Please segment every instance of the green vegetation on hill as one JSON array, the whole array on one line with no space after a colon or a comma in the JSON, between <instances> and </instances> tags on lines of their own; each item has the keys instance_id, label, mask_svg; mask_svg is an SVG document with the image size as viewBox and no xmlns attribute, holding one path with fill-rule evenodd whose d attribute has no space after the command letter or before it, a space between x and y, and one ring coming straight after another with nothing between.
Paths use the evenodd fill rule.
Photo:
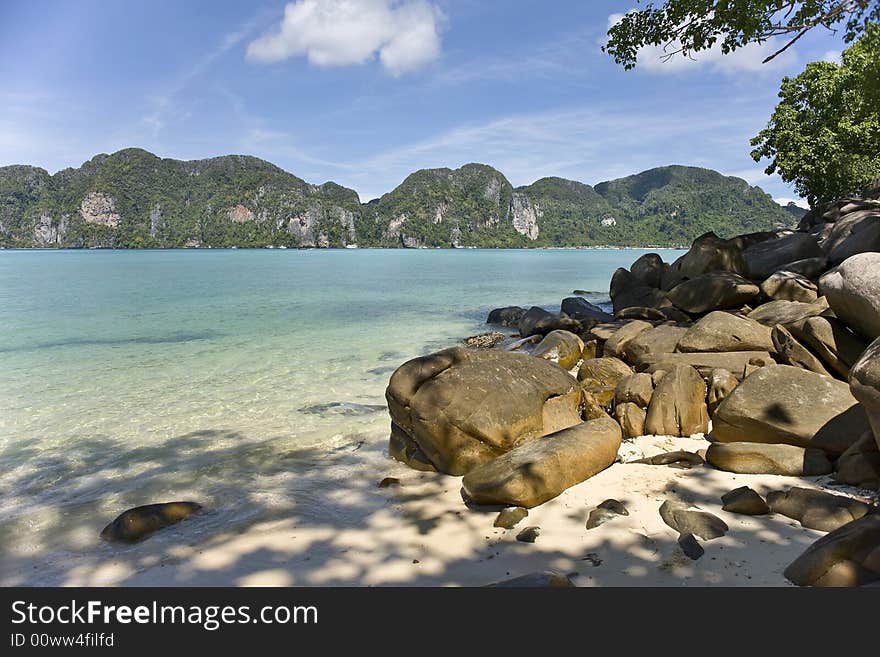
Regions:
<instances>
[{"instance_id":1,"label":"green vegetation on hill","mask_svg":"<svg viewBox=\"0 0 880 657\"><path fill-rule=\"evenodd\" d=\"M725 236L795 223L797 218L758 188L706 169L676 166L664 167L593 186L559 178L544 178L526 187L514 188L500 171L483 164L469 164L457 169L418 170L392 191L364 205L355 192L332 182L314 186L261 159L245 156L227 156L195 161L163 159L134 147L110 155L100 154L76 169L66 169L51 176L42 169L25 166L0 167L0 247L121 247L242 246L337 247L351 244L388 247L451 246L507 247L605 245L680 245L709 230Z\"/></svg>"}]
</instances>

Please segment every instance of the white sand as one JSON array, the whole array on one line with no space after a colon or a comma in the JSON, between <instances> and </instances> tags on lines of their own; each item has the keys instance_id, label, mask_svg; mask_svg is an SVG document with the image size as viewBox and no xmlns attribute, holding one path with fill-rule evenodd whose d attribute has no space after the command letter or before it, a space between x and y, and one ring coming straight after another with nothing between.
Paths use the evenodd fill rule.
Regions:
<instances>
[{"instance_id":1,"label":"white sand","mask_svg":"<svg viewBox=\"0 0 880 657\"><path fill-rule=\"evenodd\" d=\"M215 536L196 545L180 545L135 563L122 557L70 571L67 584L170 585L332 585L477 586L540 570L552 569L571 574L578 586L788 585L781 571L821 534L782 516L753 517L722 512L720 495L745 484L762 494L794 485L817 486L825 479L731 474L705 466L690 469L619 463L538 508L511 531L492 527L497 511L481 512L466 508L460 496L460 478L416 472L394 462L359 455L370 468L361 479L351 478L348 486L328 493L358 512L319 520L298 515L295 502L288 518L256 524L244 531ZM702 542L706 554L696 562L683 555L676 542L677 534L662 522L657 510L667 497L688 501L723 518L731 529L725 537ZM625 443L621 451L624 461L676 449L695 451L709 445L703 438L644 437ZM607 498L619 499L630 513L588 531L584 526L589 510ZM541 535L533 545L514 540L519 530L531 525L541 526ZM377 482L387 476L399 477L403 485L379 490ZM364 450L379 458L382 447L375 445Z\"/></svg>"}]
</instances>

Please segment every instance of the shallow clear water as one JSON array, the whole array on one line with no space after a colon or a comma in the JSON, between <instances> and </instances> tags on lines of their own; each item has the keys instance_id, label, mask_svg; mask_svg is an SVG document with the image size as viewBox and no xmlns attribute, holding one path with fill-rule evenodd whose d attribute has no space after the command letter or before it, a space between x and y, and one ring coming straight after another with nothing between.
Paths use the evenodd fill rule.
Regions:
<instances>
[{"instance_id":1,"label":"shallow clear water","mask_svg":"<svg viewBox=\"0 0 880 657\"><path fill-rule=\"evenodd\" d=\"M335 477L359 476L326 456L384 442L388 424L383 391L392 370L406 359L456 343L466 336L489 330L483 322L490 308L506 305L556 306L575 289L598 291L590 300L604 302L613 269L633 263L642 250L207 250L198 251L0 251L0 562L0 583L65 583L63 575L79 562L110 549L97 540L97 532L118 513L134 504L193 498L211 508L188 533L200 537L285 511L295 490L300 511L305 504L316 517L336 513L327 493ZM667 262L678 254L661 252Z\"/></svg>"}]
</instances>

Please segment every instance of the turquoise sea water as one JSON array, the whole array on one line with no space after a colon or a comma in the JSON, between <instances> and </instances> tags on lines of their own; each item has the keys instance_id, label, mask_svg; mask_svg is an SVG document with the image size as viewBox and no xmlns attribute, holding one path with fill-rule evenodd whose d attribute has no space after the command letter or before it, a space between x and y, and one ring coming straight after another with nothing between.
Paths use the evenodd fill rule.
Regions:
<instances>
[{"instance_id":1,"label":"turquoise sea water","mask_svg":"<svg viewBox=\"0 0 880 657\"><path fill-rule=\"evenodd\" d=\"M173 499L196 499L210 508L189 535L201 537L283 511L301 473L322 468L322 455L386 440L388 423L383 394L390 372L406 359L454 344L464 337L490 329L483 323L490 308L506 305L556 306L575 289L598 291L590 300L607 301L608 280L616 267L629 265L643 250L391 250L7 251L0 254L0 584L68 583L70 572L108 548L97 540L97 532L120 511L135 505ZM297 491L316 515L335 513L325 491L318 495L313 489ZM328 472L329 489L334 477L360 476L349 471ZM661 253L668 262L678 253Z\"/></svg>"}]
</instances>

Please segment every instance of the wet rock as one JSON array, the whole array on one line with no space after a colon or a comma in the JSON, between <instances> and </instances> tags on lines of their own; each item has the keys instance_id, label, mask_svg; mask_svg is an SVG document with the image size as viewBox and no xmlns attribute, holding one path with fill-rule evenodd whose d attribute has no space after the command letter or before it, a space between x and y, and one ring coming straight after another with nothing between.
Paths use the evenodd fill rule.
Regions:
<instances>
[{"instance_id":1,"label":"wet rock","mask_svg":"<svg viewBox=\"0 0 880 657\"><path fill-rule=\"evenodd\" d=\"M801 586L858 586L880 581L880 513L871 513L844 525L817 540L784 571L785 577L795 584Z\"/></svg>"},{"instance_id":2,"label":"wet rock","mask_svg":"<svg viewBox=\"0 0 880 657\"><path fill-rule=\"evenodd\" d=\"M806 348L782 325L776 325L772 330L771 335L776 352L776 360L781 363L801 368L826 376L831 376L822 363L815 355Z\"/></svg>"},{"instance_id":3,"label":"wet rock","mask_svg":"<svg viewBox=\"0 0 880 657\"><path fill-rule=\"evenodd\" d=\"M637 460L631 461L631 463L654 465L663 465L682 464L688 467L703 464L704 460L699 454L683 450L666 452Z\"/></svg>"},{"instance_id":4,"label":"wet rock","mask_svg":"<svg viewBox=\"0 0 880 657\"><path fill-rule=\"evenodd\" d=\"M173 502L152 504L136 507L123 512L103 529L100 535L102 539L112 542L134 543L143 540L156 531L177 523L200 511L203 507L198 503L186 501Z\"/></svg>"},{"instance_id":5,"label":"wet rock","mask_svg":"<svg viewBox=\"0 0 880 657\"><path fill-rule=\"evenodd\" d=\"M555 330L568 330L574 332L579 332L583 326L578 320L572 319L564 315L551 313L544 309L536 306L533 306L523 314L518 323L518 328L521 336L525 337L537 334L545 335Z\"/></svg>"},{"instance_id":6,"label":"wet rock","mask_svg":"<svg viewBox=\"0 0 880 657\"><path fill-rule=\"evenodd\" d=\"M691 508L686 504L670 500L666 500L661 506L659 512L665 523L680 534L692 534L706 540L711 540L725 535L729 528L724 521L711 513Z\"/></svg>"},{"instance_id":7,"label":"wet rock","mask_svg":"<svg viewBox=\"0 0 880 657\"><path fill-rule=\"evenodd\" d=\"M533 356L556 362L564 369L569 370L575 366L581 359L584 343L578 336L568 331L557 330L548 333L532 352Z\"/></svg>"},{"instance_id":8,"label":"wet rock","mask_svg":"<svg viewBox=\"0 0 880 657\"><path fill-rule=\"evenodd\" d=\"M630 402L615 405L614 412L615 418L621 426L623 437L627 439L645 435L645 429L646 411L642 408L635 404Z\"/></svg>"},{"instance_id":9,"label":"wet rock","mask_svg":"<svg viewBox=\"0 0 880 657\"><path fill-rule=\"evenodd\" d=\"M713 418L713 438L719 442L783 443L802 447L814 447L834 456L842 454L867 428L867 418L844 382L798 368L784 365L772 365L758 370L749 376L720 403Z\"/></svg>"},{"instance_id":10,"label":"wet rock","mask_svg":"<svg viewBox=\"0 0 880 657\"><path fill-rule=\"evenodd\" d=\"M614 401L616 405L623 404L629 402L633 403L642 408L647 408L653 394L653 383L651 375L644 373L639 373L626 376L619 381L615 389Z\"/></svg>"},{"instance_id":11,"label":"wet rock","mask_svg":"<svg viewBox=\"0 0 880 657\"><path fill-rule=\"evenodd\" d=\"M555 497L568 488L589 478L611 465L617 456L621 441L621 430L618 424L606 415L537 440L530 441L500 456L469 471L461 481L467 498L478 504L504 504L532 508Z\"/></svg>"},{"instance_id":12,"label":"wet rock","mask_svg":"<svg viewBox=\"0 0 880 657\"><path fill-rule=\"evenodd\" d=\"M575 586L567 575L554 571L543 571L531 573L507 580L487 585L488 587L531 588L567 588Z\"/></svg>"},{"instance_id":13,"label":"wet rock","mask_svg":"<svg viewBox=\"0 0 880 657\"><path fill-rule=\"evenodd\" d=\"M574 378L556 364L524 354L499 350L476 351L453 347L403 364L391 377L386 393L390 415L399 435L404 433L434 467L448 474L461 475L525 442L579 423L581 392ZM393 454L401 450L393 432L389 451Z\"/></svg>"},{"instance_id":14,"label":"wet rock","mask_svg":"<svg viewBox=\"0 0 880 657\"><path fill-rule=\"evenodd\" d=\"M629 512L623 504L617 500L613 499L607 499L590 512L586 525L586 529L591 529L597 527L618 516L628 516Z\"/></svg>"},{"instance_id":15,"label":"wet rock","mask_svg":"<svg viewBox=\"0 0 880 657\"><path fill-rule=\"evenodd\" d=\"M541 528L536 526L532 526L524 529L516 535L516 540L521 542L534 543L540 535Z\"/></svg>"},{"instance_id":16,"label":"wet rock","mask_svg":"<svg viewBox=\"0 0 880 657\"><path fill-rule=\"evenodd\" d=\"M725 352L748 351L772 351L774 347L771 337L771 329L755 321L723 311L715 311L706 315L689 328L678 343L678 350L682 352Z\"/></svg>"},{"instance_id":17,"label":"wet rock","mask_svg":"<svg viewBox=\"0 0 880 657\"><path fill-rule=\"evenodd\" d=\"M722 496L723 510L728 512L749 515L764 515L770 512L770 508L764 499L755 491L747 486L743 486L730 491Z\"/></svg>"},{"instance_id":18,"label":"wet rock","mask_svg":"<svg viewBox=\"0 0 880 657\"><path fill-rule=\"evenodd\" d=\"M761 284L761 291L768 297L772 299L804 302L809 303L815 301L819 297L817 285L808 278L802 275L789 271L779 271L774 273Z\"/></svg>"},{"instance_id":19,"label":"wet rock","mask_svg":"<svg viewBox=\"0 0 880 657\"><path fill-rule=\"evenodd\" d=\"M654 391L647 413L645 428L648 434L657 435L687 436L697 433L704 433L708 431L708 413L706 405L706 389L704 381L695 369L689 366L677 366L667 372Z\"/></svg>"},{"instance_id":20,"label":"wet rock","mask_svg":"<svg viewBox=\"0 0 880 657\"><path fill-rule=\"evenodd\" d=\"M512 507L510 508L506 508L501 511L494 522L494 526L506 529L511 529L530 514L527 509L520 507Z\"/></svg>"},{"instance_id":21,"label":"wet rock","mask_svg":"<svg viewBox=\"0 0 880 657\"><path fill-rule=\"evenodd\" d=\"M751 442L712 443L707 450L707 461L717 469L743 474L766 474L796 476L812 476L828 474L832 471L832 464L822 450L783 444L767 444Z\"/></svg>"},{"instance_id":22,"label":"wet rock","mask_svg":"<svg viewBox=\"0 0 880 657\"><path fill-rule=\"evenodd\" d=\"M678 543L685 555L693 560L697 560L703 556L705 552L704 548L699 543L692 533L679 534Z\"/></svg>"},{"instance_id":23,"label":"wet rock","mask_svg":"<svg viewBox=\"0 0 880 657\"><path fill-rule=\"evenodd\" d=\"M520 320L525 313L525 309L517 306L511 306L494 309L489 313L486 323L491 324L505 326L514 328L518 328Z\"/></svg>"},{"instance_id":24,"label":"wet rock","mask_svg":"<svg viewBox=\"0 0 880 657\"><path fill-rule=\"evenodd\" d=\"M564 314L574 319L599 322L606 322L614 320L613 316L585 299L581 297L569 297L562 300L561 309Z\"/></svg>"},{"instance_id":25,"label":"wet rock","mask_svg":"<svg viewBox=\"0 0 880 657\"><path fill-rule=\"evenodd\" d=\"M880 336L880 253L863 253L851 257L821 277L819 287L837 317L848 326L868 340L872 340Z\"/></svg>"},{"instance_id":26,"label":"wet rock","mask_svg":"<svg viewBox=\"0 0 880 657\"><path fill-rule=\"evenodd\" d=\"M690 313L700 314L714 310L720 310L740 307L758 295L760 291L758 286L739 275L728 272L712 272L681 283L669 292L669 299L675 307Z\"/></svg>"},{"instance_id":27,"label":"wet rock","mask_svg":"<svg viewBox=\"0 0 880 657\"><path fill-rule=\"evenodd\" d=\"M640 320L636 320L628 323L623 326L618 328L609 336L606 339L603 350L603 355L613 357L621 357L624 353L626 346L641 333L652 329L653 325L648 322Z\"/></svg>"},{"instance_id":28,"label":"wet rock","mask_svg":"<svg viewBox=\"0 0 880 657\"><path fill-rule=\"evenodd\" d=\"M793 233L774 240L770 240L752 245L743 250L743 257L746 263L747 275L751 278L757 280L764 280L787 263L808 258L820 257L824 254L813 237L804 233Z\"/></svg>"},{"instance_id":29,"label":"wet rock","mask_svg":"<svg viewBox=\"0 0 880 657\"><path fill-rule=\"evenodd\" d=\"M768 494L767 501L771 511L799 521L804 527L821 531L832 531L867 514L872 509L868 504L852 498L823 491L798 487L793 487L787 491L775 491Z\"/></svg>"},{"instance_id":30,"label":"wet rock","mask_svg":"<svg viewBox=\"0 0 880 657\"><path fill-rule=\"evenodd\" d=\"M591 385L598 385L616 387L621 379L632 374L632 369L625 363L617 358L611 357L584 360L578 372L578 380L584 382L590 382Z\"/></svg>"},{"instance_id":31,"label":"wet rock","mask_svg":"<svg viewBox=\"0 0 880 657\"><path fill-rule=\"evenodd\" d=\"M816 302L806 303L793 301L777 300L762 304L747 314L748 318L770 327L780 324L786 325L826 313L829 308L828 303L825 297L820 297Z\"/></svg>"}]
</instances>

